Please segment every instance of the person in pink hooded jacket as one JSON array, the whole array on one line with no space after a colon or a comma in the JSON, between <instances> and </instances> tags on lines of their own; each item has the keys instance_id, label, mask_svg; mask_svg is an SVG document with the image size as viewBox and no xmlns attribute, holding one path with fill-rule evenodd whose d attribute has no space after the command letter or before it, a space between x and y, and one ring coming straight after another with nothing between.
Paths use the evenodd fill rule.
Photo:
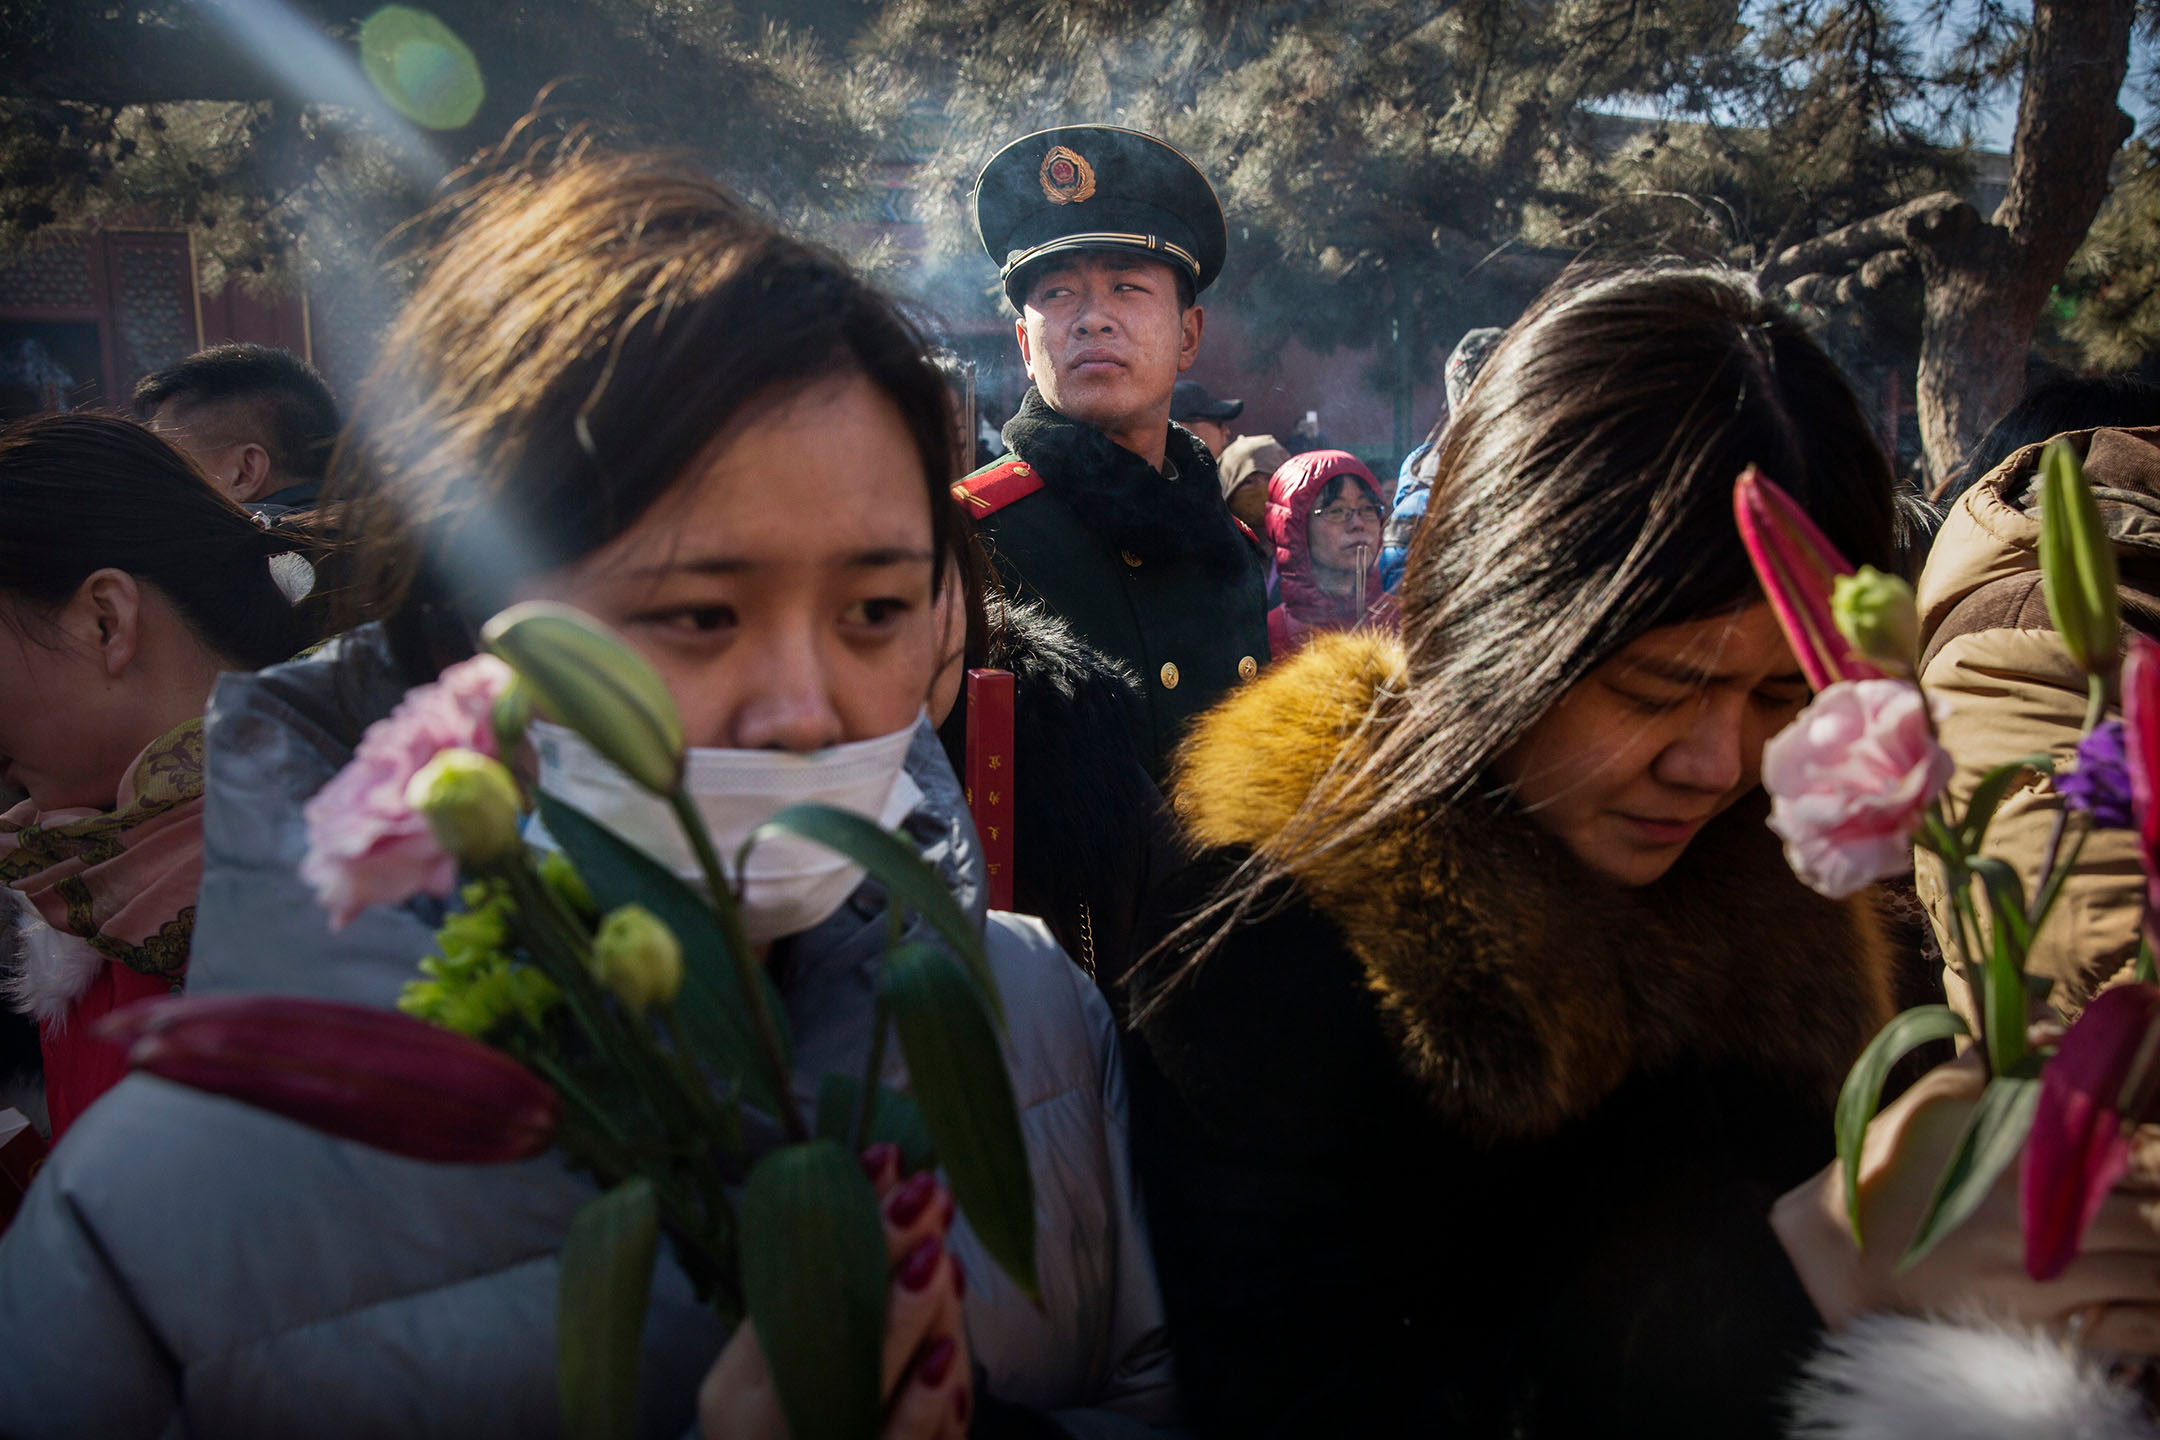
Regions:
<instances>
[{"instance_id":1,"label":"person in pink hooded jacket","mask_svg":"<svg viewBox=\"0 0 2160 1440\"><path fill-rule=\"evenodd\" d=\"M1383 590L1378 571L1381 532L1386 513L1375 476L1357 457L1339 449L1300 453L1278 469L1270 481L1266 518L1268 538L1274 543L1281 580L1281 602L1268 615L1271 653L1278 660L1302 648L1316 631L1353 629L1365 624L1392 629L1400 622L1395 598Z\"/></svg>"}]
</instances>

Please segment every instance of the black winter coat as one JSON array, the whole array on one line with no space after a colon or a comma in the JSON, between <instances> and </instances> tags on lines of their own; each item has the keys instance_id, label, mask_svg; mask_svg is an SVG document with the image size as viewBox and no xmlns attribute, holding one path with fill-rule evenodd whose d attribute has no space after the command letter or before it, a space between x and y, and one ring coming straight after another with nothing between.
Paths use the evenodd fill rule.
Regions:
<instances>
[{"instance_id":1,"label":"black winter coat","mask_svg":"<svg viewBox=\"0 0 2160 1440\"><path fill-rule=\"evenodd\" d=\"M1080 640L1137 676L1143 702L1134 712L1136 738L1154 775L1191 720L1267 663L1266 562L1255 542L1242 535L1221 496L1212 457L1194 436L1173 424L1168 431L1167 475L1094 428L1061 416L1032 389L1002 435L1009 449L1044 481L1042 489L977 519L977 532L1006 594L1016 600L1036 601L1065 622Z\"/></svg>"},{"instance_id":2,"label":"black winter coat","mask_svg":"<svg viewBox=\"0 0 2160 1440\"><path fill-rule=\"evenodd\" d=\"M1138 1016L1130 1050L1134 1137L1187 1405L1201 1435L1765 1437L1780 1432L1784 1390L1819 1334L1816 1314L1767 1222L1773 1201L1831 1159L1831 1101L1846 1066L1888 1013L1885 955L1868 907L1821 901L1791 879L1758 807L1739 806L1703 833L1666 880L1634 892L1587 873L1505 800L1469 803L1318 863ZM1180 760L1175 805L1207 855L1162 898L1166 915L1191 914L1296 808L1381 683L1400 677L1400 651L1385 637L1328 637L1204 720ZM1180 966L1179 943L1142 973L1154 985Z\"/></svg>"},{"instance_id":3,"label":"black winter coat","mask_svg":"<svg viewBox=\"0 0 2160 1440\"><path fill-rule=\"evenodd\" d=\"M1178 864L1175 832L1149 768L1152 757L1138 742L1142 698L1131 674L1077 639L1065 623L1038 605L992 599L988 652L970 661L1010 670L1014 676L1014 911L1043 918L1067 953L1101 985L1114 1010L1122 1012L1124 976L1147 897ZM956 773L965 774L966 704L964 695L939 732Z\"/></svg>"}]
</instances>

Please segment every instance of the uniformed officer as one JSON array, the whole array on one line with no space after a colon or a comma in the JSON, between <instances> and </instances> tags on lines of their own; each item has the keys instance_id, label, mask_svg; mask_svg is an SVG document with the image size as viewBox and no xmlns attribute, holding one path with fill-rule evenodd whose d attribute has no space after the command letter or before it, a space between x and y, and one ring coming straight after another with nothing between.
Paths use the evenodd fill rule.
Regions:
<instances>
[{"instance_id":1,"label":"uniformed officer","mask_svg":"<svg viewBox=\"0 0 2160 1440\"><path fill-rule=\"evenodd\" d=\"M1147 694L1141 741L1159 773L1188 722L1231 687L1252 678L1268 657L1264 557L1256 538L1230 515L1207 446L1169 419L1173 386L1197 356L1205 316L1195 299L1218 275L1226 250L1226 227L1213 190L1190 159L1155 137L1117 126L1070 126L1033 133L1005 147L985 166L974 194L978 233L1017 312L1017 345L1033 386L1001 434L1009 454L955 486L1008 593L1042 601L1091 646L1134 671Z\"/></svg>"}]
</instances>

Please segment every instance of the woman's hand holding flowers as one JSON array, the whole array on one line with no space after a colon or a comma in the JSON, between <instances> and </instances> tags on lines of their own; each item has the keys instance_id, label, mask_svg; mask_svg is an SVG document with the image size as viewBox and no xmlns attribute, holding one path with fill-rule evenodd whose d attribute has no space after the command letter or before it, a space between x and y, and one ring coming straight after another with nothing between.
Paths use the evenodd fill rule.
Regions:
<instances>
[{"instance_id":1,"label":"woman's hand holding flowers","mask_svg":"<svg viewBox=\"0 0 2160 1440\"><path fill-rule=\"evenodd\" d=\"M2080 1253L2053 1281L2035 1282L2027 1272L2016 1169L2005 1169L1973 1215L1907 1270L1900 1263L1988 1078L1980 1053L1972 1049L1960 1061L1931 1070L1869 1126L1861 1163L1859 1221L1866 1248L1857 1247L1846 1213L1839 1170L1836 1164L1781 1198L1772 1214L1773 1227L1826 1324L1834 1331L1866 1312L1947 1313L1973 1310L2066 1332L2076 1323L2081 1341L2101 1351L2160 1356L2160 1228L2160 1176L2149 1172L2117 1186L2101 1206Z\"/></svg>"},{"instance_id":2,"label":"woman's hand holding flowers","mask_svg":"<svg viewBox=\"0 0 2160 1440\"><path fill-rule=\"evenodd\" d=\"M891 1267L882 1378L886 1414L879 1440L957 1440L966 1435L973 1407L971 1361L961 1314L966 1282L960 1260L946 1246L957 1207L947 1187L929 1172L903 1176L898 1148L882 1143L863 1151L862 1162L878 1193ZM742 1324L726 1346L699 1391L699 1427L702 1440L781 1440L789 1434L775 1384L752 1322Z\"/></svg>"}]
</instances>

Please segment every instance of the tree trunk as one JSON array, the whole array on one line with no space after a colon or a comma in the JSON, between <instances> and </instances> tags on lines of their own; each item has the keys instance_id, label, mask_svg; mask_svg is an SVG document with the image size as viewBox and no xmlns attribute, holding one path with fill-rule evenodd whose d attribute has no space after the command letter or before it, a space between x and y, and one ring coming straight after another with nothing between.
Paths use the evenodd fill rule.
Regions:
<instances>
[{"instance_id":1,"label":"tree trunk","mask_svg":"<svg viewBox=\"0 0 2160 1440\"><path fill-rule=\"evenodd\" d=\"M1911 241L1925 280L1925 314L1917 389L1920 426L1931 477L1946 475L2022 393L2026 354L2046 299L2083 238L2108 191L2108 169L2133 125L2115 103L2126 73L2134 0L2035 0L2007 195L1988 224L1976 224L1954 209L1913 218Z\"/></svg>"}]
</instances>

